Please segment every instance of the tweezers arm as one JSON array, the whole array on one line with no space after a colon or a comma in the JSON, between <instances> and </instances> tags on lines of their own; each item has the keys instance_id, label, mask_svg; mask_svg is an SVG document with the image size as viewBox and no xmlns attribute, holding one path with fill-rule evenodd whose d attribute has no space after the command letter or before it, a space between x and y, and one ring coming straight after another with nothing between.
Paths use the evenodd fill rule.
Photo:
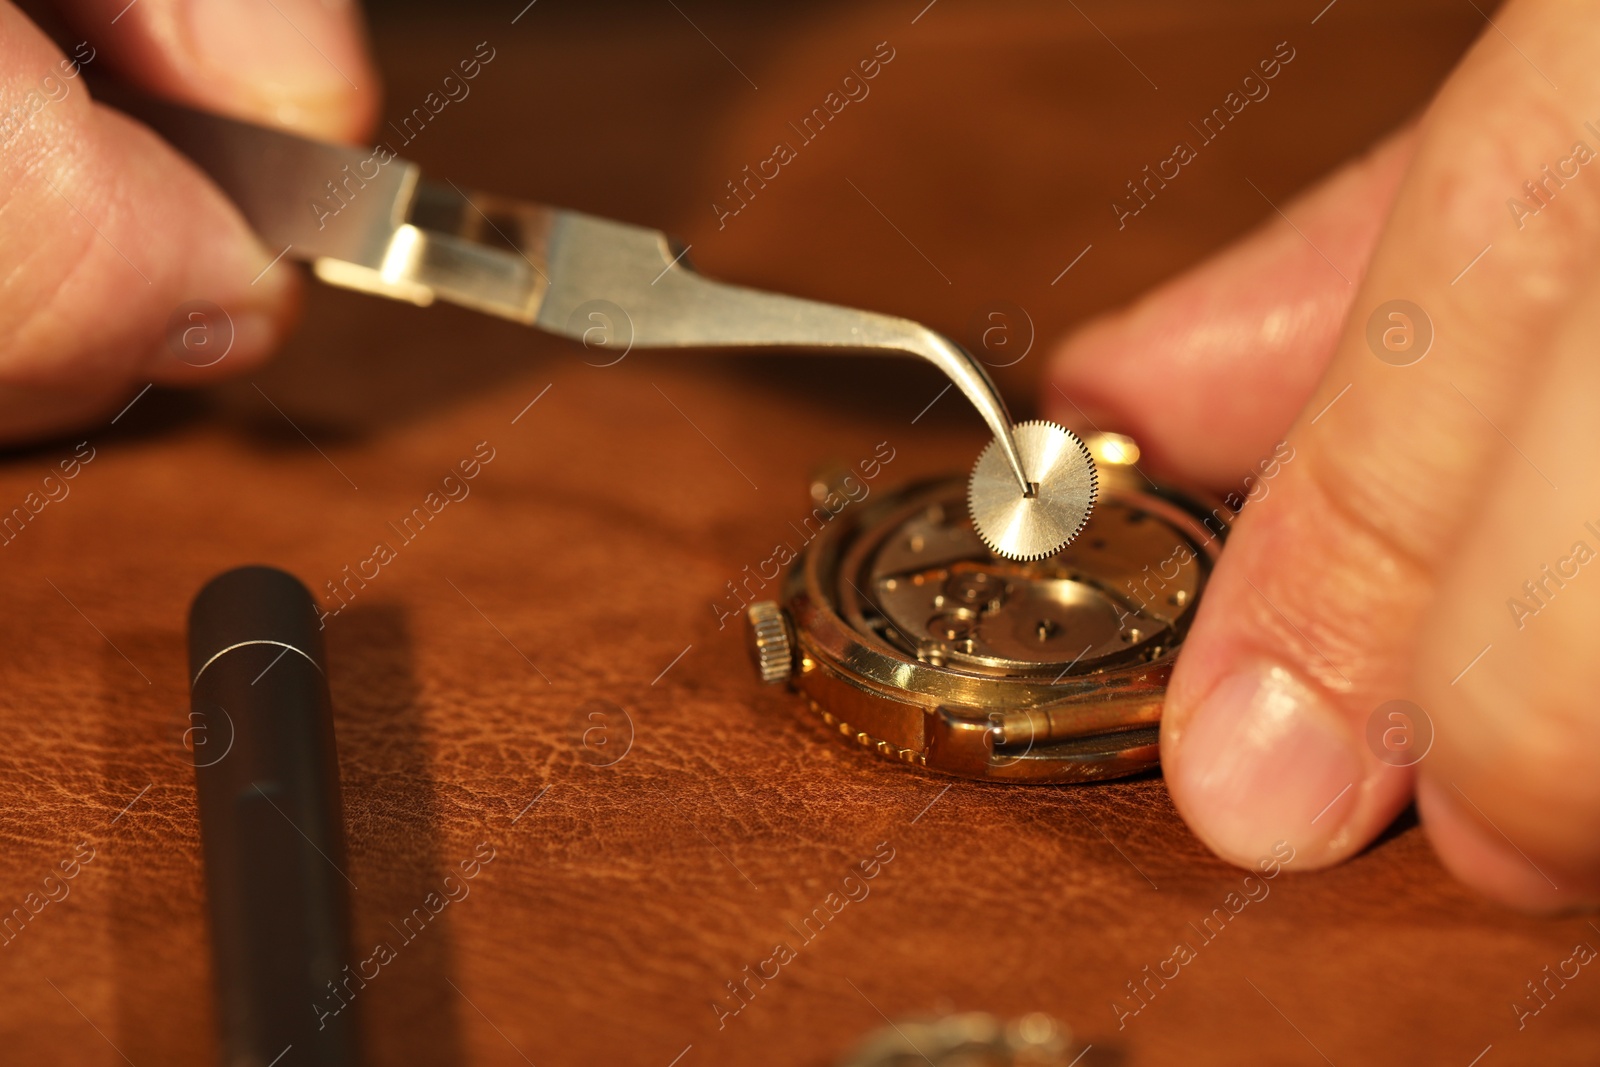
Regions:
<instances>
[{"instance_id":1,"label":"tweezers arm","mask_svg":"<svg viewBox=\"0 0 1600 1067\"><path fill-rule=\"evenodd\" d=\"M997 390L980 364L949 339L910 320L718 283L694 273L662 232L655 230L423 181L417 167L381 146L370 150L315 142L295 135L155 101L139 100L136 111L212 177L268 245L286 257L308 261L324 282L423 305L440 299L581 340L590 327L584 307L600 301L624 313L630 346L774 348L897 353L921 357L939 368L975 407L998 440L1024 495L1032 492L1012 435L1010 419Z\"/></svg>"},{"instance_id":2,"label":"tweezers arm","mask_svg":"<svg viewBox=\"0 0 1600 1067\"><path fill-rule=\"evenodd\" d=\"M791 348L828 351L893 353L921 357L940 369L975 407L1000 444L1025 496L1032 492L1013 439L1009 415L991 379L970 354L944 336L910 320L715 282L694 272L661 232L562 210L553 214L541 242L553 283L538 313L539 328L580 340L589 324L582 308L604 302L622 311L626 335L635 347L686 347Z\"/></svg>"},{"instance_id":3,"label":"tweezers arm","mask_svg":"<svg viewBox=\"0 0 1600 1067\"><path fill-rule=\"evenodd\" d=\"M277 130L140 97L132 110L205 171L234 203L255 231L275 252L288 246L290 258L309 261L325 257L375 269L381 268L397 228L407 221L419 179L419 167L383 149L368 149L317 142Z\"/></svg>"}]
</instances>

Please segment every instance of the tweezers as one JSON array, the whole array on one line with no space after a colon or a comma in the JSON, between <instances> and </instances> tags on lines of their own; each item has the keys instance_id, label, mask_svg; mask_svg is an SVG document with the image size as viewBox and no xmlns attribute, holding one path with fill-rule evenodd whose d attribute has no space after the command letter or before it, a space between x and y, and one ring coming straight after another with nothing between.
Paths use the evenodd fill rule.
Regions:
<instances>
[{"instance_id":1,"label":"tweezers","mask_svg":"<svg viewBox=\"0 0 1600 1067\"><path fill-rule=\"evenodd\" d=\"M644 348L800 349L918 356L937 366L975 407L999 443L1025 497L1032 495L1004 404L988 374L963 347L911 320L726 284L701 276L688 265L683 249L657 230L422 179L419 167L387 151L330 144L182 107L141 101L136 111L215 180L266 244L284 257L309 262L318 279L330 284L421 305L446 301L587 343Z\"/></svg>"}]
</instances>

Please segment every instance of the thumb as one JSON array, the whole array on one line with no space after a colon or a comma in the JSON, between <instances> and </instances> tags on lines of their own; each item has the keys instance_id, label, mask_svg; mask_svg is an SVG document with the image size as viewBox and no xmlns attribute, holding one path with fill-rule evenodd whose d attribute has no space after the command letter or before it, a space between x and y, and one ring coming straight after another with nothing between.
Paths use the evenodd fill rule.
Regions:
<instances>
[{"instance_id":1,"label":"thumb","mask_svg":"<svg viewBox=\"0 0 1600 1067\"><path fill-rule=\"evenodd\" d=\"M9 4L0 4L0 135L7 140L0 158L0 399L0 441L12 441L60 430L113 410L147 382L195 382L243 370L261 361L286 330L297 289L293 274L261 247L236 211L204 177L146 129L90 100L79 76L50 41Z\"/></svg>"}]
</instances>

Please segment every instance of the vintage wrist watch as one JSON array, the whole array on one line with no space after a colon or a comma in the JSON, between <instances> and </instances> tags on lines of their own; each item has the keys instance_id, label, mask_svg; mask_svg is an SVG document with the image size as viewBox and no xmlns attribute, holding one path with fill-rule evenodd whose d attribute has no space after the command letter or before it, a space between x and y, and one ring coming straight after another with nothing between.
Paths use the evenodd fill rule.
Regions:
<instances>
[{"instance_id":1,"label":"vintage wrist watch","mask_svg":"<svg viewBox=\"0 0 1600 1067\"><path fill-rule=\"evenodd\" d=\"M1098 501L1083 531L1066 549L1039 561L1015 563L988 550L968 516L966 480L958 478L919 484L842 509L808 545L783 580L781 601L755 601L746 610L748 648L763 682L792 684L824 725L872 752L929 771L997 782L1071 782L1127 776L1156 766L1159 719L1168 678L1234 513L1220 502L1150 481L1137 469L1138 446L1124 435L1096 434L1084 439L1099 474ZM824 480L813 493L830 491Z\"/></svg>"}]
</instances>

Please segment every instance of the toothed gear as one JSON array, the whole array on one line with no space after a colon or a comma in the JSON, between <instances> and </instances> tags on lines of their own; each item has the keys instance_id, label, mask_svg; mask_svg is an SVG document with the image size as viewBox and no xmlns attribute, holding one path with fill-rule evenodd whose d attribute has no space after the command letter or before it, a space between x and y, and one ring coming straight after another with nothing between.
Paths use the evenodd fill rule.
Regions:
<instances>
[{"instance_id":1,"label":"toothed gear","mask_svg":"<svg viewBox=\"0 0 1600 1067\"><path fill-rule=\"evenodd\" d=\"M1072 542L1085 527L1097 499L1098 479L1094 461L1084 442L1066 428L1044 419L1015 424L1013 434L1023 466L1037 491L1025 497L998 441L992 441L976 460L968 485L968 510L979 537L994 555L1022 562L1035 561L1054 555Z\"/></svg>"},{"instance_id":2,"label":"toothed gear","mask_svg":"<svg viewBox=\"0 0 1600 1067\"><path fill-rule=\"evenodd\" d=\"M787 680L793 672L793 651L787 624L780 606L773 601L757 601L747 608L747 647L763 682L767 684L778 684Z\"/></svg>"}]
</instances>

